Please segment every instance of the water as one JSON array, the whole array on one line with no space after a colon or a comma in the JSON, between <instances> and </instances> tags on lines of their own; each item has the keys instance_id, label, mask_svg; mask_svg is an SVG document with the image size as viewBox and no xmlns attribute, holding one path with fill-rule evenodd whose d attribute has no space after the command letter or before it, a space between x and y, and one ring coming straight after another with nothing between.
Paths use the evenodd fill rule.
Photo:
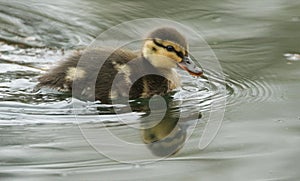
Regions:
<instances>
[{"instance_id":1,"label":"water","mask_svg":"<svg viewBox=\"0 0 300 181\"><path fill-rule=\"evenodd\" d=\"M125 180L184 180L264 180L299 180L299 145L300 141L299 82L299 54L300 4L297 0L285 2L277 0L255 1L248 2L227 0L222 2L206 1L167 1L156 3L150 2L77 0L72 2L64 0L47 2L30 1L0 1L0 168L0 180L114 180L118 179ZM213 50L220 61L225 77L227 106L220 131L208 147L203 150L198 149L199 141L208 120L212 101L220 98L222 86L216 72L210 66L210 56L205 54L201 60L211 81L199 80L188 76L182 72L183 88L177 94L177 100L170 103L168 122L178 123L172 117L181 111L184 119L176 128L187 131L187 136L192 132L187 142L177 154L150 164L129 164L118 162L100 154L86 141L85 136L89 136L89 140L101 140L100 145L104 151L122 160L153 157L151 150L145 146L138 152L130 152L112 144L112 138L104 135L106 128L126 141L139 144L144 140L152 139L147 132L136 131L131 127L138 127L148 110L139 106L140 102L133 103L140 111L131 112L121 105L114 106L121 111L125 124L112 114L110 106L70 99L70 96L47 90L39 92L33 90L37 82L36 78L56 62L72 53L72 50L86 47L102 32L113 26L125 21L153 17L170 19L187 25L203 36ZM159 133L166 129L157 128ZM82 134L82 129L90 134ZM202 116L198 123L196 118ZM74 111L78 114L75 120Z\"/></svg>"}]
</instances>

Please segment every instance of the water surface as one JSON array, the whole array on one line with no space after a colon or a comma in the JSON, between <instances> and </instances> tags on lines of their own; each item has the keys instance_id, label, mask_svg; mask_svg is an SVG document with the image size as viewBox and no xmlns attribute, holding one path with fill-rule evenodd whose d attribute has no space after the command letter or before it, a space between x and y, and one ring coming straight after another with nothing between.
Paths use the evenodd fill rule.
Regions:
<instances>
[{"instance_id":1,"label":"water surface","mask_svg":"<svg viewBox=\"0 0 300 181\"><path fill-rule=\"evenodd\" d=\"M222 2L216 1L166 1L158 3L148 1L138 2L128 1L58 0L47 2L33 0L25 1L2 1L0 3L0 126L0 180L109 180L152 180L156 179L163 180L240 180L299 180L300 139L299 134L300 129L299 94L300 85L299 34L300 25L299 2L295 0L284 1L272 0L247 2L227 0ZM180 126L187 129L196 124L195 130L182 149L175 155L151 164L130 164L120 163L98 153L86 140L80 130L78 124L88 130L95 139L104 132L103 122L114 133L128 142L141 143L144 135L138 131L134 131L114 117L110 108L97 103L86 103L56 92L45 91L37 92L33 90L37 82L36 78L51 66L77 49L86 47L101 33L111 27L125 21L153 17L170 19L187 25L203 36L220 60L226 80L226 94L227 104L221 129L211 144L204 151L198 148L199 141L209 117L211 102L221 96L217 73L206 66L207 75L213 78L211 82L191 78L182 71L183 89L179 91L182 99L179 106L172 104L172 115L180 110L186 119ZM108 137L103 144L107 151L129 161L135 153L129 153L111 144ZM122 116L130 125L138 126L142 117L147 111L129 112L125 110ZM142 156L152 155L152 151L145 146ZM203 55L202 63L209 66L209 57ZM74 119L74 101L78 107L75 111L79 115ZM198 121L194 116L203 116Z\"/></svg>"}]
</instances>

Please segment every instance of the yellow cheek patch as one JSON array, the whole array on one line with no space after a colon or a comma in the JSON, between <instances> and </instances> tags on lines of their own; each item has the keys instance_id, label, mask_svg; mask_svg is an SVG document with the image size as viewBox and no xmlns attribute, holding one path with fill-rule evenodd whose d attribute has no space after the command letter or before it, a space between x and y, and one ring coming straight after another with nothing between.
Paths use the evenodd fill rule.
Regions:
<instances>
[{"instance_id":1,"label":"yellow cheek patch","mask_svg":"<svg viewBox=\"0 0 300 181\"><path fill-rule=\"evenodd\" d=\"M161 55L165 56L174 60L178 62L181 62L182 60L182 58L178 57L175 52L168 52L168 51L164 49L161 53Z\"/></svg>"}]
</instances>

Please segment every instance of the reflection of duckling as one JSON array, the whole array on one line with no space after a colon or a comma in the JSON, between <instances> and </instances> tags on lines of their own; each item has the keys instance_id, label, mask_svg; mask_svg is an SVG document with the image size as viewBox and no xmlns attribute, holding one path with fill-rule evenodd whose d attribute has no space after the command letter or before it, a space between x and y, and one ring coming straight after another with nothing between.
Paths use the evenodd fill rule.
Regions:
<instances>
[{"instance_id":1,"label":"reflection of duckling","mask_svg":"<svg viewBox=\"0 0 300 181\"><path fill-rule=\"evenodd\" d=\"M148 145L147 146L152 152L155 155L163 157L164 156L168 156L174 154L180 150L184 144L186 139L186 130L179 125L178 122L178 118L179 117L175 118L169 115L170 117L166 116L163 120L153 127L145 129L142 130L142 135L144 143Z\"/></svg>"},{"instance_id":2,"label":"reflection of duckling","mask_svg":"<svg viewBox=\"0 0 300 181\"><path fill-rule=\"evenodd\" d=\"M141 97L144 98L150 97L156 94L161 95L168 93L180 85L178 75L172 70L177 66L187 71L194 76L202 76L202 70L193 63L188 54L188 47L185 38L176 30L172 28L160 28L149 34L143 45L140 55L132 52L120 49L113 51L101 49L92 49L80 52L70 57L58 66L39 78L39 83L37 87L48 87L57 89L63 91L72 92L75 97L88 100L99 100L103 103L109 103L110 98L126 97L126 90L130 89L128 98L133 99ZM117 74L120 75L114 85L113 82ZM74 81L78 86L74 87ZM136 77L141 78L135 81ZM101 67L96 65L103 64ZM143 74L142 78L138 76Z\"/></svg>"},{"instance_id":3,"label":"reflection of duckling","mask_svg":"<svg viewBox=\"0 0 300 181\"><path fill-rule=\"evenodd\" d=\"M143 102L149 108L150 112L147 111L147 114L144 115L141 120L141 128L142 126L141 133L142 139L148 148L154 155L162 157L164 156L168 156L175 153L180 150L184 143L186 139L186 130L182 123L178 123L180 116L180 111L178 106L177 108L179 102L164 96L162 100L162 97L154 96L149 101Z\"/></svg>"},{"instance_id":4,"label":"reflection of duckling","mask_svg":"<svg viewBox=\"0 0 300 181\"><path fill-rule=\"evenodd\" d=\"M199 112L195 114L185 115L186 116L181 115L180 107L181 103L180 101L175 101L167 97L164 97L164 100L161 100L155 96L150 100L154 102L150 104L146 102L143 104L148 105L155 105L151 107L151 111L146 114L142 117L141 128L142 126L141 135L142 139L148 148L154 155L162 157L169 156L177 153L184 145L188 136L188 129L194 127L197 122L203 115ZM164 112L161 101L167 102L167 108ZM162 119L161 116L161 115L165 116ZM164 113L162 114L162 110Z\"/></svg>"}]
</instances>

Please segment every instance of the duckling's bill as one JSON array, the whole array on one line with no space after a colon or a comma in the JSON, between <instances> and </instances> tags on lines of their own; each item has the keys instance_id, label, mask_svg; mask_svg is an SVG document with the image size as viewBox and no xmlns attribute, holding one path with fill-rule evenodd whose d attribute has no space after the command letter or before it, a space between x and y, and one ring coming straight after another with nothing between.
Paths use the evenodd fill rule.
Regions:
<instances>
[{"instance_id":1,"label":"duckling's bill","mask_svg":"<svg viewBox=\"0 0 300 181\"><path fill-rule=\"evenodd\" d=\"M189 56L185 56L182 61L178 63L178 66L182 69L186 71L193 76L201 76L202 78L203 74L203 70L195 64Z\"/></svg>"}]
</instances>

